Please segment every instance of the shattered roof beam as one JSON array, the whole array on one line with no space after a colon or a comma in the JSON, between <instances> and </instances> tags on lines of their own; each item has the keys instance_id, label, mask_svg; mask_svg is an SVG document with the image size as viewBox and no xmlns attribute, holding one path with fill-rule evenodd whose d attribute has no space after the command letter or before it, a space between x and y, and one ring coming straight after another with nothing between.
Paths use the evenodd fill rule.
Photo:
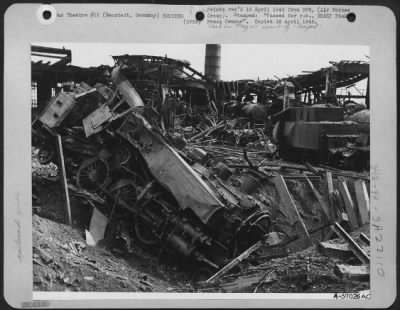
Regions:
<instances>
[{"instance_id":1,"label":"shattered roof beam","mask_svg":"<svg viewBox=\"0 0 400 310\"><path fill-rule=\"evenodd\" d=\"M63 49L57 48L46 47L33 45L31 47L31 51L34 52L52 54L56 54L65 55L71 57L71 50L62 48Z\"/></svg>"},{"instance_id":2,"label":"shattered roof beam","mask_svg":"<svg viewBox=\"0 0 400 310\"><path fill-rule=\"evenodd\" d=\"M125 59L138 60L144 61L149 60L153 62L162 62L168 64L175 64L179 65L188 70L192 73L192 77L194 75L198 75L200 79L205 79L205 76L190 66L190 63L180 60L178 60L166 57L159 56L139 55L121 55L117 56L112 56L116 64L119 60Z\"/></svg>"},{"instance_id":3,"label":"shattered roof beam","mask_svg":"<svg viewBox=\"0 0 400 310\"><path fill-rule=\"evenodd\" d=\"M53 64L53 66L69 64L72 60L72 54L71 50L63 48L62 49L58 48L47 47L41 46L32 45L31 48L31 55L34 56L50 58L56 58L61 60ZM58 55L64 55L63 57L61 56L55 56Z\"/></svg>"}]
</instances>

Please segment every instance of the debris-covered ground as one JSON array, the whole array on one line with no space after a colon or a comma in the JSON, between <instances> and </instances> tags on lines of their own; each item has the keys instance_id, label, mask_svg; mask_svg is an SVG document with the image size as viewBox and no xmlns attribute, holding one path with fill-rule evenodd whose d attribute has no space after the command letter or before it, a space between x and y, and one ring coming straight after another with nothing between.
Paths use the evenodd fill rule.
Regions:
<instances>
[{"instance_id":1,"label":"debris-covered ground","mask_svg":"<svg viewBox=\"0 0 400 310\"><path fill-rule=\"evenodd\" d=\"M322 246L314 247L277 258L269 257L263 259L255 257L243 262L240 267L240 271L233 272L229 275L224 276L217 282L212 285L200 282L199 281L197 289L202 292L223 292L272 293L328 293L351 292L355 293L369 289L369 274L367 270L360 274L350 276L339 272L337 266L360 265L346 245L341 239L332 239ZM360 231L369 231L369 227L365 226L358 231L352 234L357 241ZM326 249L325 246L333 244L332 248ZM365 244L364 248L368 251L368 247ZM338 245L344 246L337 249Z\"/></svg>"},{"instance_id":2,"label":"debris-covered ground","mask_svg":"<svg viewBox=\"0 0 400 310\"><path fill-rule=\"evenodd\" d=\"M173 292L186 291L191 289L189 281L185 280L185 276L173 269L157 264L157 258L145 253L139 248L135 248L134 252L125 254L117 248L111 249L104 247L88 247L82 235L82 229L75 228L35 215L33 215L33 238L34 290L57 291L112 291L135 292L150 292L154 291Z\"/></svg>"},{"instance_id":3,"label":"debris-covered ground","mask_svg":"<svg viewBox=\"0 0 400 310\"><path fill-rule=\"evenodd\" d=\"M261 248L256 255L251 256L216 283L211 285L196 281L191 272L170 261L164 261L155 253L142 245L136 240L132 240L131 250L127 251L125 243L101 243L94 248L86 244L84 230L89 228L92 211L91 205L71 197L72 217L75 219L72 226L64 224L64 216L62 196L55 166L38 164L33 155L34 186L35 200L33 222L33 244L34 290L43 291L111 291L134 292L297 292L359 292L369 288L369 277L350 279L343 277L335 271L336 264L360 265L348 247L343 250L327 250L315 247L297 251L298 245L294 242L287 246L275 249ZM311 194L302 188L303 182L289 182L290 186L300 186L296 191L296 202L309 200L304 218L308 219L310 224L313 222L313 214L318 212L316 202L306 195ZM361 244L359 237L360 232L369 233L369 226L365 225L351 235ZM331 239L327 243L344 244L342 239ZM273 194L269 199L278 199ZM273 187L269 186L269 191L273 193ZM368 252L368 246L363 246Z\"/></svg>"},{"instance_id":4,"label":"debris-covered ground","mask_svg":"<svg viewBox=\"0 0 400 310\"><path fill-rule=\"evenodd\" d=\"M247 263L240 267L247 272L234 273L221 279L221 284L205 287L192 282L190 278L176 266L171 267L158 262L156 257L137 246L132 253L124 253L110 250L105 247L90 247L86 245L83 236L82 229L76 228L35 215L33 215L33 271L34 291L97 291L146 292L273 292L359 292L369 288L368 278L360 280L343 279L334 273L335 265L349 261L354 260L348 252L342 255L325 256L315 249L309 249L280 258L272 258L258 265Z\"/></svg>"},{"instance_id":5,"label":"debris-covered ground","mask_svg":"<svg viewBox=\"0 0 400 310\"><path fill-rule=\"evenodd\" d=\"M115 66L90 70L91 77L57 92L34 120L32 126L33 227L34 281L36 290L191 292L356 292L369 288L369 235L367 230L369 219L369 128L366 106L341 101L331 95L333 90L367 77L368 64L357 62L339 62L308 77L300 76L278 81L247 81L227 82L211 80L195 70L188 63L164 57L115 55ZM323 92L319 76L336 74L332 88Z\"/></svg>"}]
</instances>

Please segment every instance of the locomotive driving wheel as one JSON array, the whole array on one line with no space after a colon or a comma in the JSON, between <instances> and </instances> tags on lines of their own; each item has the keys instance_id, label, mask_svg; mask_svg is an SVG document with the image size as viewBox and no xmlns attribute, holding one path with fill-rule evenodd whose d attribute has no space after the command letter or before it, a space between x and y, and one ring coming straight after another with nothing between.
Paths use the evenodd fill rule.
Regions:
<instances>
[{"instance_id":1,"label":"locomotive driving wheel","mask_svg":"<svg viewBox=\"0 0 400 310\"><path fill-rule=\"evenodd\" d=\"M139 175L135 174L133 178L127 179L121 179L111 186L110 192L113 197L118 197L119 201L122 201L124 206L129 209L135 205L138 196L143 188L143 180ZM134 210L130 210L134 212Z\"/></svg>"},{"instance_id":2,"label":"locomotive driving wheel","mask_svg":"<svg viewBox=\"0 0 400 310\"><path fill-rule=\"evenodd\" d=\"M109 169L108 164L104 161L97 157L95 157L84 161L80 166L77 173L76 180L78 187L82 188L90 192L95 192L101 187L106 185L109 178Z\"/></svg>"},{"instance_id":3,"label":"locomotive driving wheel","mask_svg":"<svg viewBox=\"0 0 400 310\"><path fill-rule=\"evenodd\" d=\"M141 242L146 245L156 245L159 241L159 237L155 234L154 230L157 225L158 221L158 215L162 207L155 201L150 200L145 202L142 208L141 207L141 212L136 215L134 228L136 236L139 240Z\"/></svg>"},{"instance_id":4,"label":"locomotive driving wheel","mask_svg":"<svg viewBox=\"0 0 400 310\"><path fill-rule=\"evenodd\" d=\"M111 186L110 191L111 195L118 198L120 204L135 214L135 221L134 225L135 233L140 242L146 245L154 245L160 240L153 232L154 224L157 220L157 215L161 206L157 205L157 203L151 200L143 201L138 207L136 204L139 195L145 188L143 179L138 174L134 174L132 179L122 179Z\"/></svg>"}]
</instances>

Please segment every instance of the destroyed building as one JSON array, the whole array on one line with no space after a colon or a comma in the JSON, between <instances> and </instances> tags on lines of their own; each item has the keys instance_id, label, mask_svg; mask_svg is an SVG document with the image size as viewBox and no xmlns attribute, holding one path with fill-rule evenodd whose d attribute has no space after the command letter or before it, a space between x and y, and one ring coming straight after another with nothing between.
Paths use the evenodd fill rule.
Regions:
<instances>
[{"instance_id":1,"label":"destroyed building","mask_svg":"<svg viewBox=\"0 0 400 310\"><path fill-rule=\"evenodd\" d=\"M233 270L241 280L241 272L251 275L250 269L256 268L261 260L283 257L311 248L318 243L323 252L331 246L325 243L336 236L343 239L358 269L369 264L369 256L348 233L369 223L368 175L369 155L369 95L336 94L338 88L349 87L369 76L369 63L342 61L308 74L273 80L253 80L221 81L219 73L220 46L208 45L206 52L206 69L204 75L190 66L186 61L151 55L128 55L112 56L116 65L82 68L71 65L71 52L67 50L32 46L32 55L58 57L55 63L32 62L32 84L35 88L35 110L32 125L32 141L39 166L55 164L62 190L66 222L71 225L74 217L71 211L70 195L77 197L93 210L90 221L85 224L87 244L94 245L102 241L123 240L125 251L132 251L132 240L136 240L142 247L159 256L167 257L190 270L199 290L236 291ZM248 288L266 281L250 275Z\"/></svg>"}]
</instances>

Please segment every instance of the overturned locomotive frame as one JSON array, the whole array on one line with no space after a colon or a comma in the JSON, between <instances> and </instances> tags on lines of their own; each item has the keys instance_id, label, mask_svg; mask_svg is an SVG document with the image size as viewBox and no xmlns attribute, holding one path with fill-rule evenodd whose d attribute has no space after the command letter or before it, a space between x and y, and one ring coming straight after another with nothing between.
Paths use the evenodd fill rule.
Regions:
<instances>
[{"instance_id":1,"label":"overturned locomotive frame","mask_svg":"<svg viewBox=\"0 0 400 310\"><path fill-rule=\"evenodd\" d=\"M166 140L164 136L144 118L144 104L136 91L120 71L120 67L115 67L111 76L117 90L104 92L102 85L89 89L85 87L76 93L69 94L61 93L54 97L38 117L43 126L58 131L66 131L61 125L79 104L79 99L94 94L102 99L94 110L81 116L86 137L95 143L98 154L89 158L85 155L75 176L77 186L90 191L104 194L111 199L110 205L119 205L131 215L133 227L137 237L145 244L157 246L183 258L187 261L195 261L216 269L228 258L233 257L238 250L242 250L261 239L271 230L271 219L267 206L259 204L244 208L232 203L223 203L207 181L202 179ZM128 151L124 156L118 153L121 148ZM115 208L105 211L111 215L115 212ZM115 163L115 157L120 160ZM135 166L140 168L135 172Z\"/></svg>"},{"instance_id":2,"label":"overturned locomotive frame","mask_svg":"<svg viewBox=\"0 0 400 310\"><path fill-rule=\"evenodd\" d=\"M234 248L239 240L243 242L238 249L243 249L264 236L270 229L269 211L256 206L249 217L248 210L241 215L238 206L228 206L223 204L205 181L200 178L197 174L164 140L158 133L153 131L149 124L138 114L133 114L126 118L118 130L118 134L128 141L134 149L139 151L154 179L149 181L138 195L133 205L119 196L119 192L115 191L114 199L118 200L122 206L133 212L136 218L135 228L136 234L140 235L137 220L144 220L154 236L147 244L161 244L172 249L186 259L193 259L215 268L227 258L232 257ZM155 184L161 185L165 192L154 199L150 193ZM234 212L238 218L232 223ZM168 202L168 194L172 194ZM243 231L248 233L243 237ZM139 236L141 240L147 242Z\"/></svg>"}]
</instances>

